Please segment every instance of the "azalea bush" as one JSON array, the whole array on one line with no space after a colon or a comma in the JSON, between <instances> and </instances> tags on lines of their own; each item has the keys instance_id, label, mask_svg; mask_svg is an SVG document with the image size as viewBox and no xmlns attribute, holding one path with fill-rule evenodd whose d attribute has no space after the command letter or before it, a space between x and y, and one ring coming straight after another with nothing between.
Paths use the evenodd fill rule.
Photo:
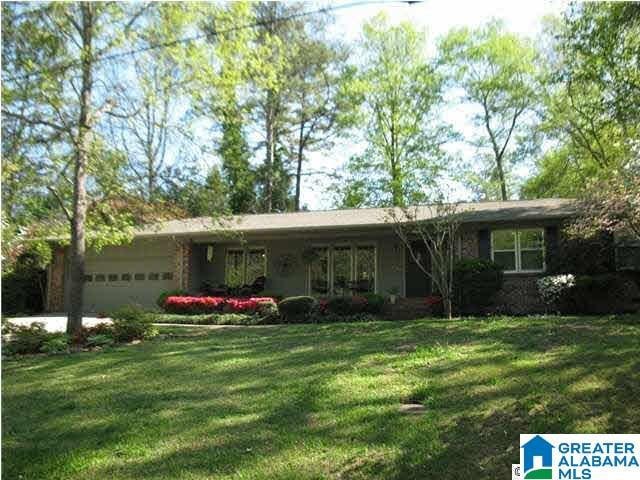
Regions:
<instances>
[{"instance_id":1,"label":"azalea bush","mask_svg":"<svg viewBox=\"0 0 640 480\"><path fill-rule=\"evenodd\" d=\"M555 306L561 299L567 295L569 290L576 286L576 277L572 274L562 274L560 275L556 275L548 276L538 279L537 284L538 291L543 302L548 306Z\"/></svg>"},{"instance_id":2,"label":"azalea bush","mask_svg":"<svg viewBox=\"0 0 640 480\"><path fill-rule=\"evenodd\" d=\"M201 314L222 312L235 313L245 313L254 314L264 309L266 304L275 305L276 303L274 299L270 297L232 297L226 298L222 297L202 296L198 297L194 296L170 296L166 298L163 309L169 313L184 314Z\"/></svg>"}]
</instances>

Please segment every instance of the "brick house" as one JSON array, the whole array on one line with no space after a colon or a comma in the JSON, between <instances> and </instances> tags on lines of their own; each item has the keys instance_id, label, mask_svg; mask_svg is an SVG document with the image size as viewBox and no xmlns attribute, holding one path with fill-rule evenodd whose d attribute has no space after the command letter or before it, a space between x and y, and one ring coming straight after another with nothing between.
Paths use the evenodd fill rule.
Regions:
<instances>
[{"instance_id":1,"label":"brick house","mask_svg":"<svg viewBox=\"0 0 640 480\"><path fill-rule=\"evenodd\" d=\"M232 286L250 283L259 276L267 277L265 292L284 296L301 295L325 296L350 294L349 286L355 282L365 290L382 294L394 292L407 301L424 298L433 292L430 282L417 266L396 234L389 220L389 210L384 208L355 209L246 215L215 219L206 217L164 222L137 230L131 244L107 247L98 252L87 253L84 298L86 312L102 312L130 303L153 306L160 293L177 288L197 292L203 284ZM547 271L547 260L557 247L561 223L575 215L575 203L567 198L518 201L463 203L458 206L462 216L457 256L492 259L504 267L505 275L504 286L497 299L497 307L512 313L538 312L542 308L535 281ZM48 273L47 310L63 311L67 303L68 279L65 269L65 248L57 248ZM420 219L429 220L436 212L432 206L420 207Z\"/></svg>"}]
</instances>

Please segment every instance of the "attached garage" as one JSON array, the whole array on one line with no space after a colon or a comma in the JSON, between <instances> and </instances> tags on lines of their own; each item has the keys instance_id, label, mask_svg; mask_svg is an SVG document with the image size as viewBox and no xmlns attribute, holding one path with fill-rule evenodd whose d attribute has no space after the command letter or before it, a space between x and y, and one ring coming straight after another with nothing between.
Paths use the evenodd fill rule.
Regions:
<instances>
[{"instance_id":1,"label":"attached garage","mask_svg":"<svg viewBox=\"0 0 640 480\"><path fill-rule=\"evenodd\" d=\"M136 304L145 307L153 307L159 295L165 291L175 289L173 247L168 240L136 240L131 245L107 247L99 252L89 252L86 259L84 300L85 312L108 312L125 304Z\"/></svg>"}]
</instances>

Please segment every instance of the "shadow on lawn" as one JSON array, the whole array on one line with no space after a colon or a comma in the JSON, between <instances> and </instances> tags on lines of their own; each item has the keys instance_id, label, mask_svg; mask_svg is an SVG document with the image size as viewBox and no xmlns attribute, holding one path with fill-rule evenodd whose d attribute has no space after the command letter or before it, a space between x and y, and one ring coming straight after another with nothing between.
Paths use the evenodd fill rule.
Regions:
<instances>
[{"instance_id":1,"label":"shadow on lawn","mask_svg":"<svg viewBox=\"0 0 640 480\"><path fill-rule=\"evenodd\" d=\"M511 463L517 462L519 433L535 432L632 432L640 428L637 326L617 321L533 319L526 325L495 320L464 320L453 322L411 322L289 327L285 329L218 330L199 337L180 338L122 349L108 354L46 359L33 373L12 365L9 381L26 383L24 392L3 391L3 478L14 478L24 473L37 478L168 478L242 474L248 478L398 478L507 478ZM403 417L397 410L408 389L417 388L428 412L424 417ZM52 384L40 377L45 373L67 379Z\"/></svg>"}]
</instances>

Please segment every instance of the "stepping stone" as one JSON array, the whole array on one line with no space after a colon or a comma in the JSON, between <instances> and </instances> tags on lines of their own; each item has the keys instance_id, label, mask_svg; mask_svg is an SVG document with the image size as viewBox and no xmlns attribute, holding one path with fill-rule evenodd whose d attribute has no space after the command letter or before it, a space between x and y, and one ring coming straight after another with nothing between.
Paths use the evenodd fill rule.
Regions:
<instances>
[{"instance_id":1,"label":"stepping stone","mask_svg":"<svg viewBox=\"0 0 640 480\"><path fill-rule=\"evenodd\" d=\"M410 403L406 404L401 404L399 408L400 413L411 415L420 415L426 413L426 408L424 405L417 403Z\"/></svg>"}]
</instances>

